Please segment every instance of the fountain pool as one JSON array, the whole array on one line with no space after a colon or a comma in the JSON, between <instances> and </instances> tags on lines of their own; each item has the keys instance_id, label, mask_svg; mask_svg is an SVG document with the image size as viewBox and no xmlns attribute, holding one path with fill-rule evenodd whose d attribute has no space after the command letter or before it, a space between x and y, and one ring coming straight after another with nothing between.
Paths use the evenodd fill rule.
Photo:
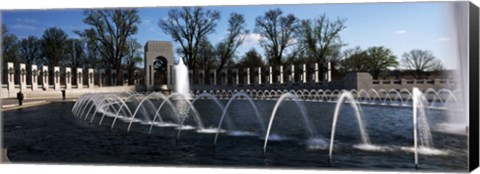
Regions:
<instances>
[{"instance_id":1,"label":"fountain pool","mask_svg":"<svg viewBox=\"0 0 480 174\"><path fill-rule=\"evenodd\" d=\"M336 95L311 97L294 94L287 91L265 98L238 91L228 96L219 96L214 93L191 94L191 100L176 93L167 97L159 93L141 94L87 94L81 97L74 103L55 103L45 106L4 112L4 144L8 147L10 160L16 162L92 163L113 164L165 165L226 166L309 168L325 169L332 168L435 171L468 171L468 133L443 131L442 127L450 120L450 112L463 113L450 108L446 113L449 104L425 95L417 101L417 97L405 95L404 100L384 99L363 96L351 91L338 91ZM414 138L414 107L417 111L417 138ZM424 104L419 106L413 107L418 101ZM413 144L418 140L417 149Z\"/></svg>"}]
</instances>

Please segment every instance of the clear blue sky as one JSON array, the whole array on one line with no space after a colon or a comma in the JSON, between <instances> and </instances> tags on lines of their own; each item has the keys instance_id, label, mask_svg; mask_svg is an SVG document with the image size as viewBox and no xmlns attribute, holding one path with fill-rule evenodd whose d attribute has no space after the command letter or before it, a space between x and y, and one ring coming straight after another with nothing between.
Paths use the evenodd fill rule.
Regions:
<instances>
[{"instance_id":1,"label":"clear blue sky","mask_svg":"<svg viewBox=\"0 0 480 174\"><path fill-rule=\"evenodd\" d=\"M343 49L359 46L364 49L373 46L384 46L391 49L398 58L404 53L414 49L430 50L442 61L447 68L451 69L456 67L456 60L452 44L454 36L449 30L450 20L449 2L408 2L406 3L365 3L343 4L317 4L283 5L239 6L209 6L205 9L217 10L221 12L221 19L218 23L215 33L209 36L209 40L215 45L225 35L229 13L236 12L245 15L248 30L253 31L256 17L262 15L270 9L280 8L286 14L291 13L301 19L313 19L324 13L331 19L342 18L347 19L346 25L347 29L341 33L342 40L349 45ZM74 10L11 10L2 11L2 22L6 24L10 32L22 38L32 35L40 37L45 29L55 26L63 29L71 37L79 37L72 31L86 28L82 21L84 17L82 9ZM145 44L147 40L172 40L169 36L165 35L157 25L159 19L167 17L168 7L150 8L139 8L139 12L142 22L139 26L139 30L135 36L141 44ZM242 55L251 48L255 48L263 54L263 49L258 46L258 36L251 33L244 44L237 51L237 55Z\"/></svg>"}]
</instances>

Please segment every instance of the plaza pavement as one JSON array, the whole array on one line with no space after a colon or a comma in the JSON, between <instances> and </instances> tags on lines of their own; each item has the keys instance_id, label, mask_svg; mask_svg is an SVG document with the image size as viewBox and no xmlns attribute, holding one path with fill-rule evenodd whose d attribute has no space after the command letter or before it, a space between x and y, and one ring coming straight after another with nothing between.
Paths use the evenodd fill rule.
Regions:
<instances>
[{"instance_id":1,"label":"plaza pavement","mask_svg":"<svg viewBox=\"0 0 480 174\"><path fill-rule=\"evenodd\" d=\"M12 110L17 109L30 107L43 105L48 104L51 102L72 102L76 100L76 98L67 98L64 100L63 100L60 98L55 98L37 99L39 98L31 99L24 99L23 101L23 105L21 106L19 106L18 101L19 100L15 99L9 98L11 99L2 99L1 102L1 110L4 111Z\"/></svg>"}]
</instances>

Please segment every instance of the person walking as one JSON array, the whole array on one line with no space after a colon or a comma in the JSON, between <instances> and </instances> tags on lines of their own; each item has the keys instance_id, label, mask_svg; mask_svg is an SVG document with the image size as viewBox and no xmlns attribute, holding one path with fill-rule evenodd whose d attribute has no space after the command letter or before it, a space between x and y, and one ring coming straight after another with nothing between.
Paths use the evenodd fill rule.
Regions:
<instances>
[{"instance_id":1,"label":"person walking","mask_svg":"<svg viewBox=\"0 0 480 174\"><path fill-rule=\"evenodd\" d=\"M63 101L64 100L66 99L66 91L64 88L62 91L61 89Z\"/></svg>"},{"instance_id":2,"label":"person walking","mask_svg":"<svg viewBox=\"0 0 480 174\"><path fill-rule=\"evenodd\" d=\"M23 95L22 91L20 91L17 93L17 97L19 105L20 106L24 105L23 104L24 95Z\"/></svg>"}]
</instances>

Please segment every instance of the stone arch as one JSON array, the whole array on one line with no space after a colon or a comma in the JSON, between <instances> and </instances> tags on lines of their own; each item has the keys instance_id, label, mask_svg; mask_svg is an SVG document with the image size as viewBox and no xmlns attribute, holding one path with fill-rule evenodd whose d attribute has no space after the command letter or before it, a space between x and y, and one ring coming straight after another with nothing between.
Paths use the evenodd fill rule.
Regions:
<instances>
[{"instance_id":1,"label":"stone arch","mask_svg":"<svg viewBox=\"0 0 480 174\"><path fill-rule=\"evenodd\" d=\"M153 61L154 77L154 85L156 86L169 83L168 82L167 74L168 64L169 64L168 59L163 56L157 56Z\"/></svg>"},{"instance_id":2,"label":"stone arch","mask_svg":"<svg viewBox=\"0 0 480 174\"><path fill-rule=\"evenodd\" d=\"M173 54L173 46L171 42L167 41L147 41L144 48L144 52L145 56L144 55L145 68L144 81L147 91L158 90L171 90L173 87L172 75L172 71L174 61ZM161 62L157 62L157 67L154 67L154 64L157 60Z\"/></svg>"}]
</instances>

